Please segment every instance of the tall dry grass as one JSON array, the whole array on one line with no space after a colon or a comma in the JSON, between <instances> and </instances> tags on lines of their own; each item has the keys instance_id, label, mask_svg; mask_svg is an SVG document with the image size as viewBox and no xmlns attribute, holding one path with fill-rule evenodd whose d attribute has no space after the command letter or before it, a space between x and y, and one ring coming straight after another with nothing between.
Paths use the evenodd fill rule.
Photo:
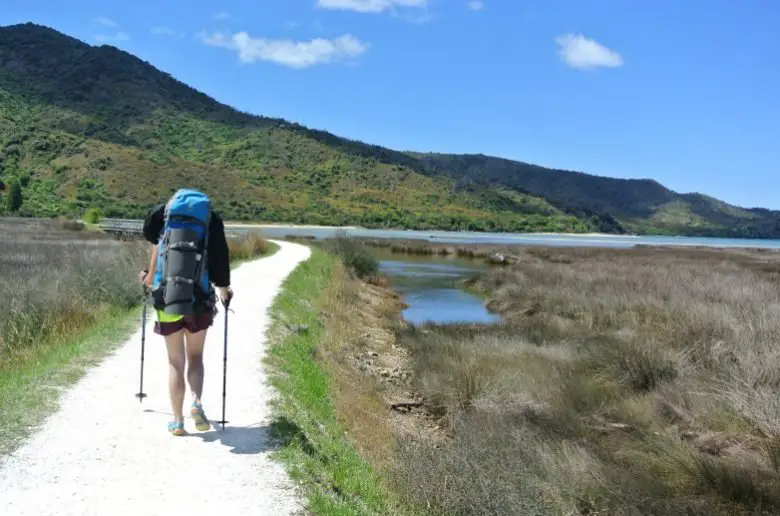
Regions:
<instances>
[{"instance_id":1,"label":"tall dry grass","mask_svg":"<svg viewBox=\"0 0 780 516\"><path fill-rule=\"evenodd\" d=\"M323 249L337 257L341 263L351 275L362 279L375 278L378 273L379 265L376 259L361 241L348 237L345 233L341 232L332 237L324 240L320 244Z\"/></svg>"},{"instance_id":2,"label":"tall dry grass","mask_svg":"<svg viewBox=\"0 0 780 516\"><path fill-rule=\"evenodd\" d=\"M519 264L494 270L471 287L485 292L492 308L504 314L507 324L495 328L431 327L409 330L400 337L414 357L414 387L424 395L428 410L439 417L451 437L445 446L425 440L400 441L392 479L397 489L437 514L780 514L780 258L775 253L640 249L630 251L529 249L519 252Z\"/></svg>"},{"instance_id":3,"label":"tall dry grass","mask_svg":"<svg viewBox=\"0 0 780 516\"><path fill-rule=\"evenodd\" d=\"M241 261L259 257L270 253L272 248L271 244L264 238L258 234L248 233L249 234L238 236L230 236L227 240L231 261Z\"/></svg>"},{"instance_id":4,"label":"tall dry grass","mask_svg":"<svg viewBox=\"0 0 780 516\"><path fill-rule=\"evenodd\" d=\"M150 247L144 240L120 241L102 233L83 231L83 226L62 220L0 218L0 295L4 301L0 316L0 368L15 364L56 340L69 337L89 327L113 310L128 309L142 301L142 291L137 279L137 272L148 265ZM230 238L228 243L232 262L270 254L275 247L256 233L243 236Z\"/></svg>"},{"instance_id":5,"label":"tall dry grass","mask_svg":"<svg viewBox=\"0 0 780 516\"><path fill-rule=\"evenodd\" d=\"M457 244L435 243L424 240L405 239L390 239L358 238L354 240L370 247L388 250L392 253L421 256L456 256L460 258L475 259L487 259L496 253L513 255L515 251L514 246L485 244Z\"/></svg>"},{"instance_id":6,"label":"tall dry grass","mask_svg":"<svg viewBox=\"0 0 780 516\"><path fill-rule=\"evenodd\" d=\"M33 356L44 347L63 340L87 328L112 310L130 308L141 300L141 291L136 276L148 259L148 250L138 242L123 243L92 233L64 230L57 222L34 220L0 219L0 298L4 299L0 313L0 368L13 367L21 360Z\"/></svg>"}]
</instances>

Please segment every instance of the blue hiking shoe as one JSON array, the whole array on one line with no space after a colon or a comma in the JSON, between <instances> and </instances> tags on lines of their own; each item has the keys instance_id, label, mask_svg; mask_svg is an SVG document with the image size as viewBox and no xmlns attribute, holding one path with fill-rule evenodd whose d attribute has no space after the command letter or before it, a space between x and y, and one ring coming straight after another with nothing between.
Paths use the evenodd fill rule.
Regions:
<instances>
[{"instance_id":1,"label":"blue hiking shoe","mask_svg":"<svg viewBox=\"0 0 780 516\"><path fill-rule=\"evenodd\" d=\"M182 436L186 435L186 431L185 431L183 422L172 421L168 423L168 430L172 435L177 436Z\"/></svg>"},{"instance_id":2,"label":"blue hiking shoe","mask_svg":"<svg viewBox=\"0 0 780 516\"><path fill-rule=\"evenodd\" d=\"M210 424L201 405L195 402L194 401L191 410L191 415L195 423L195 426L198 431L206 431L210 429Z\"/></svg>"}]
</instances>

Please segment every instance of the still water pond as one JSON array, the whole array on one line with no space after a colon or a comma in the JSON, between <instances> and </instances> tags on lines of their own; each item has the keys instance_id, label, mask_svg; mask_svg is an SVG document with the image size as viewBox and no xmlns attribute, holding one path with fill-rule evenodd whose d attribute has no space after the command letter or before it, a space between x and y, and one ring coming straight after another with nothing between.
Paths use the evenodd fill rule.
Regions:
<instances>
[{"instance_id":1,"label":"still water pond","mask_svg":"<svg viewBox=\"0 0 780 516\"><path fill-rule=\"evenodd\" d=\"M393 289L401 295L408 306L403 313L404 319L411 324L420 325L426 322L442 323L456 323L487 324L501 322L500 316L490 312L485 308L483 300L459 287L461 281L484 271L489 267L481 261L452 259L436 257L396 255L383 250L373 250L372 253L379 259L381 272L387 276Z\"/></svg>"}]
</instances>

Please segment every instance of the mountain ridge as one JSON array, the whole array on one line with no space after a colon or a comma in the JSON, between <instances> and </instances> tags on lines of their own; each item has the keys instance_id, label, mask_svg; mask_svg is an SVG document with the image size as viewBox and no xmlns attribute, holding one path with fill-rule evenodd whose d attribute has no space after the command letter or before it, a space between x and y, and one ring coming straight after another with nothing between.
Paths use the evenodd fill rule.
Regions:
<instances>
[{"instance_id":1,"label":"mountain ridge","mask_svg":"<svg viewBox=\"0 0 780 516\"><path fill-rule=\"evenodd\" d=\"M93 46L47 27L30 23L0 27L0 180L20 180L24 187L26 214L44 216L78 212L94 206L111 215L139 215L182 180L209 190L229 217L280 222L349 224L416 229L459 229L511 231L631 232L721 236L780 237L780 212L760 208L742 209L701 193L676 193L652 178L638 179L613 178L584 172L555 169L489 155L400 151L314 129L287 120L246 113L218 101L127 52L108 45ZM143 186L134 191L132 177Z\"/></svg>"}]
</instances>

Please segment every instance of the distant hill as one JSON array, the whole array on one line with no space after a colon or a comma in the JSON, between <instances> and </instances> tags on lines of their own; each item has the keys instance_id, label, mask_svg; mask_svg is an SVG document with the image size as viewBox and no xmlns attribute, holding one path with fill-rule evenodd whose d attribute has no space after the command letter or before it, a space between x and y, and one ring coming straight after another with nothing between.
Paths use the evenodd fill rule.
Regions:
<instances>
[{"instance_id":1,"label":"distant hill","mask_svg":"<svg viewBox=\"0 0 780 516\"><path fill-rule=\"evenodd\" d=\"M520 162L480 155L415 154L428 174L444 175L465 183L479 185L501 185L529 195L541 196L554 205L573 213L594 213L609 214L634 232L707 236L722 236L768 238L780 238L780 212L757 208L751 209L740 208L698 193L679 194L650 179L641 180L608 178L570 171L551 169Z\"/></svg>"},{"instance_id":2,"label":"distant hill","mask_svg":"<svg viewBox=\"0 0 780 516\"><path fill-rule=\"evenodd\" d=\"M766 210L745 210L699 194L680 195L651 180L621 180L551 169L483 155L451 155L402 152L347 139L283 120L247 114L218 102L127 53L110 46L92 46L51 29L33 24L0 27L0 182L20 181L23 187L22 214L36 216L79 214L95 206L108 216L138 217L183 184L203 189L213 196L218 208L228 219L294 223L353 224L375 227L493 231L630 232L765 237L780 237L780 213Z\"/></svg>"}]
</instances>

